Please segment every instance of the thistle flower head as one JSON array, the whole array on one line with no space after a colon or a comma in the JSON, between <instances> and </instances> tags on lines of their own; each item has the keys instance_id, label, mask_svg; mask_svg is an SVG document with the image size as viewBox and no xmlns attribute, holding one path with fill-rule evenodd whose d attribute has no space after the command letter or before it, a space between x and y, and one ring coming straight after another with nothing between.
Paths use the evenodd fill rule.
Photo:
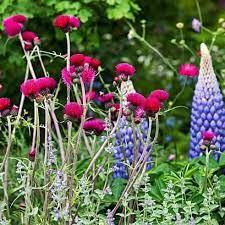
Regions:
<instances>
[{"instance_id":1,"label":"thistle flower head","mask_svg":"<svg viewBox=\"0 0 225 225\"><path fill-rule=\"evenodd\" d=\"M161 109L162 105L159 99L155 97L149 96L146 100L145 102L144 109L147 113L148 114L156 113Z\"/></svg>"},{"instance_id":2,"label":"thistle flower head","mask_svg":"<svg viewBox=\"0 0 225 225\"><path fill-rule=\"evenodd\" d=\"M133 76L135 72L135 68L131 65L127 63L120 63L118 64L117 64L115 68L115 72L120 75L131 76Z\"/></svg>"},{"instance_id":3,"label":"thistle flower head","mask_svg":"<svg viewBox=\"0 0 225 225\"><path fill-rule=\"evenodd\" d=\"M80 53L79 53L72 55L70 58L70 63L75 66L78 67L78 66L82 66L83 65L85 56L82 54Z\"/></svg>"},{"instance_id":4,"label":"thistle flower head","mask_svg":"<svg viewBox=\"0 0 225 225\"><path fill-rule=\"evenodd\" d=\"M48 89L52 90L56 88L57 83L56 82L53 78L49 77L41 77L43 78L39 78L36 80L36 84L38 85L40 91Z\"/></svg>"},{"instance_id":5,"label":"thistle flower head","mask_svg":"<svg viewBox=\"0 0 225 225\"><path fill-rule=\"evenodd\" d=\"M38 94L39 90L40 90L38 85L37 84L37 79L29 79L25 81L21 84L20 89L20 90L26 97L30 97L33 98Z\"/></svg>"},{"instance_id":6,"label":"thistle flower head","mask_svg":"<svg viewBox=\"0 0 225 225\"><path fill-rule=\"evenodd\" d=\"M151 97L155 97L159 99L160 102L164 102L168 100L169 96L168 92L164 90L157 89L157 90L152 91L150 94Z\"/></svg>"},{"instance_id":7,"label":"thistle flower head","mask_svg":"<svg viewBox=\"0 0 225 225\"><path fill-rule=\"evenodd\" d=\"M92 119L85 121L83 125L83 129L87 132L93 132L97 135L99 135L105 130L106 126L105 121L100 119Z\"/></svg>"},{"instance_id":8,"label":"thistle flower head","mask_svg":"<svg viewBox=\"0 0 225 225\"><path fill-rule=\"evenodd\" d=\"M31 50L34 46L35 45L36 45L40 44L40 41L39 37L36 35L37 34L31 31L25 31L23 32L22 33L22 37L24 41L25 45L25 49L27 50Z\"/></svg>"},{"instance_id":9,"label":"thistle flower head","mask_svg":"<svg viewBox=\"0 0 225 225\"><path fill-rule=\"evenodd\" d=\"M194 78L194 77L198 76L199 72L199 69L193 64L182 64L179 68L179 74L183 76Z\"/></svg>"},{"instance_id":10,"label":"thistle flower head","mask_svg":"<svg viewBox=\"0 0 225 225\"><path fill-rule=\"evenodd\" d=\"M202 139L205 140L211 141L215 136L215 134L211 131L206 131L202 132Z\"/></svg>"},{"instance_id":11,"label":"thistle flower head","mask_svg":"<svg viewBox=\"0 0 225 225\"><path fill-rule=\"evenodd\" d=\"M67 103L64 107L64 114L69 120L73 120L78 121L80 120L83 114L83 107L79 104L75 102L71 102Z\"/></svg>"},{"instance_id":12,"label":"thistle flower head","mask_svg":"<svg viewBox=\"0 0 225 225\"><path fill-rule=\"evenodd\" d=\"M108 103L112 101L114 97L114 94L112 93L105 93L107 94L103 94L98 97L98 101L99 101L104 104Z\"/></svg>"},{"instance_id":13,"label":"thistle flower head","mask_svg":"<svg viewBox=\"0 0 225 225\"><path fill-rule=\"evenodd\" d=\"M72 85L73 81L73 75L75 72L75 68L76 67L72 66L71 65L70 70L69 72L66 67L62 69L61 74L62 79L64 84L68 87L70 87Z\"/></svg>"},{"instance_id":14,"label":"thistle flower head","mask_svg":"<svg viewBox=\"0 0 225 225\"><path fill-rule=\"evenodd\" d=\"M87 68L85 69L84 69L81 75L81 78L83 82L85 85L89 85L93 83L95 76L95 71L91 68Z\"/></svg>"},{"instance_id":15,"label":"thistle flower head","mask_svg":"<svg viewBox=\"0 0 225 225\"><path fill-rule=\"evenodd\" d=\"M224 106L223 97L221 93L217 79L212 66L212 62L210 54L205 44L201 44L201 55L200 70L197 83L195 89L192 105L191 123L191 127L190 131L191 135L190 148L190 158L198 157L201 153L200 147L200 143L202 139L202 132L210 131L216 134L215 141L215 145L218 151L225 151L225 134L224 130L225 124L225 110Z\"/></svg>"},{"instance_id":16,"label":"thistle flower head","mask_svg":"<svg viewBox=\"0 0 225 225\"><path fill-rule=\"evenodd\" d=\"M73 16L69 16L69 24L71 28L75 28L76 29L80 27L80 19L77 17Z\"/></svg>"},{"instance_id":17,"label":"thistle flower head","mask_svg":"<svg viewBox=\"0 0 225 225\"><path fill-rule=\"evenodd\" d=\"M1 98L0 99L0 112L6 110L6 109L10 108L11 104L11 102L9 98L3 97Z\"/></svg>"},{"instance_id":18,"label":"thistle flower head","mask_svg":"<svg viewBox=\"0 0 225 225\"><path fill-rule=\"evenodd\" d=\"M24 23L25 23L27 19L24 15L20 14L16 14L18 15L11 16L3 20L3 24L4 30L8 37L12 37L16 36L22 31Z\"/></svg>"},{"instance_id":19,"label":"thistle flower head","mask_svg":"<svg viewBox=\"0 0 225 225\"><path fill-rule=\"evenodd\" d=\"M53 26L65 32L69 32L73 29L75 29L79 28L80 24L80 21L78 17L67 15L60 15L56 17L53 22Z\"/></svg>"},{"instance_id":20,"label":"thistle flower head","mask_svg":"<svg viewBox=\"0 0 225 225\"><path fill-rule=\"evenodd\" d=\"M131 107L144 107L146 99L143 95L140 94L135 92L136 93L129 93L127 96L127 101Z\"/></svg>"},{"instance_id":21,"label":"thistle flower head","mask_svg":"<svg viewBox=\"0 0 225 225\"><path fill-rule=\"evenodd\" d=\"M90 65L94 70L98 70L98 69L101 65L101 64L100 60L96 59L97 58L92 58Z\"/></svg>"}]
</instances>

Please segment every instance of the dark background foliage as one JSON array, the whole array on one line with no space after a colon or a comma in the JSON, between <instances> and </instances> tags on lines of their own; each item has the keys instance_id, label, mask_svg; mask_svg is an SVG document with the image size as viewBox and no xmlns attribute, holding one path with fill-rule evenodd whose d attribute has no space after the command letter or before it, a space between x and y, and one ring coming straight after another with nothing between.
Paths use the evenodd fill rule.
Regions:
<instances>
[{"instance_id":1,"label":"dark background foliage","mask_svg":"<svg viewBox=\"0 0 225 225\"><path fill-rule=\"evenodd\" d=\"M191 28L191 22L194 17L199 18L195 0L160 0L154 1L138 0L82 0L78 1L42 0L1 0L0 7L0 20L12 14L22 13L30 18L25 28L35 31L41 39L41 49L51 52L54 51L65 55L66 49L65 35L53 28L52 21L55 16L62 13L72 14L80 17L82 23L80 31L71 33L72 53L81 52L97 57L101 60L104 68L103 77L107 82L111 82L113 77L113 69L116 63L123 61L131 62L137 69L137 73L134 79L135 88L140 92L146 95L155 88L163 88L169 90L171 102L183 87L184 79L169 69L155 53L137 40L128 40L127 36L129 32L128 20L138 32L142 33L141 24L146 23L146 39L164 55L176 69L182 63L188 62L199 63L199 58L197 54L193 56L186 50L171 43L171 39L176 39L178 43L181 39L180 33L176 26L177 22L184 22L183 34L186 43L196 54L199 48L199 44L204 41L209 45L212 37L208 32L195 33ZM189 130L191 98L192 98L195 81L188 81L184 91L176 102L175 106L186 106L190 109L180 108L168 113L162 124L161 142L168 151L163 157L174 152L180 160L187 156L189 138L187 134ZM0 84L3 84L4 88L0 95L10 97L14 103L19 103L19 86L23 79L25 71L25 61L17 39L10 39L6 45L7 38L1 30L0 41ZM225 1L221 0L207 1L201 0L199 3L203 19L203 25L215 31L218 27L218 19L224 16ZM220 37L216 41L213 49L214 63L221 85L223 86L224 44L224 37ZM60 71L64 64L63 60L57 59L52 60L48 57L44 57L48 72L59 81ZM40 68L36 65L37 74L42 73Z\"/></svg>"}]
</instances>

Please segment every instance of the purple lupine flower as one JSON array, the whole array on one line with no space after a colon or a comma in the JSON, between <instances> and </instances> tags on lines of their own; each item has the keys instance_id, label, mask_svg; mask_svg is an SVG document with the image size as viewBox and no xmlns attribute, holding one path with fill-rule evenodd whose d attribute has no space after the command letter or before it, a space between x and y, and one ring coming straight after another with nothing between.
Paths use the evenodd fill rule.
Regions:
<instances>
[{"instance_id":1,"label":"purple lupine flower","mask_svg":"<svg viewBox=\"0 0 225 225\"><path fill-rule=\"evenodd\" d=\"M138 161L144 149L146 143L148 130L149 124L148 126L148 121L144 119L138 124L139 128L135 126L133 127L132 123L128 121L124 115L120 120L115 136L115 145L114 156L115 160L114 173L114 178L123 178L128 179L128 171L132 166L134 162L134 158L136 157ZM122 107L126 109L127 103L127 95L130 93L134 93L135 91L131 80L125 81L127 82L122 82L121 87L122 97L123 95ZM150 169L152 167L151 158L149 156L147 167L146 169ZM150 139L146 150L149 151L150 149L151 140Z\"/></svg>"},{"instance_id":2,"label":"purple lupine flower","mask_svg":"<svg viewBox=\"0 0 225 225\"><path fill-rule=\"evenodd\" d=\"M197 19L195 17L192 21L192 29L196 32L200 32L201 26L202 25L200 21Z\"/></svg>"},{"instance_id":3,"label":"purple lupine flower","mask_svg":"<svg viewBox=\"0 0 225 225\"><path fill-rule=\"evenodd\" d=\"M129 168L131 168L135 158L135 153L136 155L136 160L138 161L144 149L147 138L148 128L148 124L147 120L144 120L138 125L140 129L139 130L136 126L132 128L132 123L127 121L126 117L122 117L120 122L119 125L118 129L115 135L115 150L114 155L115 161L114 174L114 178L122 178L127 179L128 177L128 172ZM148 162L147 169L150 169L152 167L151 158L152 157L149 157ZM149 141L149 146L147 147L147 151L151 150L150 149L150 142L152 141Z\"/></svg>"},{"instance_id":4,"label":"purple lupine flower","mask_svg":"<svg viewBox=\"0 0 225 225\"><path fill-rule=\"evenodd\" d=\"M191 132L190 153L189 151L190 158L194 158L199 156L201 154L200 145L202 141L202 133L206 131L212 131L215 135L213 141L215 144L217 152L225 150L225 111L223 99L216 76L213 69L212 64L211 57L209 52L204 42L201 46L201 56L200 71L197 84L196 85L195 91L192 104L191 125L190 134ZM218 154L215 156L218 157Z\"/></svg>"}]
</instances>

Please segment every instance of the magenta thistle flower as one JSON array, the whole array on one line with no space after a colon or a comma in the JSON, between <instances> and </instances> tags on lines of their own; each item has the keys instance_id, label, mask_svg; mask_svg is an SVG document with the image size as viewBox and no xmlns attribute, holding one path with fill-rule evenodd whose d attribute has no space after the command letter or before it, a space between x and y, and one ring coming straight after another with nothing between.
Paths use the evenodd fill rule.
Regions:
<instances>
[{"instance_id":1,"label":"magenta thistle flower","mask_svg":"<svg viewBox=\"0 0 225 225\"><path fill-rule=\"evenodd\" d=\"M211 141L215 136L215 134L211 131L204 131L203 133L202 131L202 136L203 140L206 140Z\"/></svg>"},{"instance_id":2,"label":"magenta thistle flower","mask_svg":"<svg viewBox=\"0 0 225 225\"><path fill-rule=\"evenodd\" d=\"M80 24L80 21L78 17L67 15L60 15L56 17L53 22L53 26L65 32L69 32L73 29L75 29L79 28Z\"/></svg>"},{"instance_id":3,"label":"magenta thistle flower","mask_svg":"<svg viewBox=\"0 0 225 225\"><path fill-rule=\"evenodd\" d=\"M136 92L132 93L129 93L127 96L127 102L130 104L128 105L132 107L130 108L137 107L144 107L146 99L144 96Z\"/></svg>"},{"instance_id":4,"label":"magenta thistle flower","mask_svg":"<svg viewBox=\"0 0 225 225\"><path fill-rule=\"evenodd\" d=\"M78 66L82 66L84 63L85 56L83 54L79 53L75 54L70 57L70 63L75 66L78 67Z\"/></svg>"},{"instance_id":5,"label":"magenta thistle flower","mask_svg":"<svg viewBox=\"0 0 225 225\"><path fill-rule=\"evenodd\" d=\"M67 103L64 107L64 114L67 119L72 120L79 121L81 118L83 114L83 107L79 104L75 102L71 102Z\"/></svg>"},{"instance_id":6,"label":"magenta thistle flower","mask_svg":"<svg viewBox=\"0 0 225 225\"><path fill-rule=\"evenodd\" d=\"M37 34L31 31L24 31L26 32L22 32L22 37L24 41L25 45L25 49L27 50L31 50L34 46L35 45L36 45L40 44L40 40L38 36L36 35Z\"/></svg>"},{"instance_id":7,"label":"magenta thistle flower","mask_svg":"<svg viewBox=\"0 0 225 225\"><path fill-rule=\"evenodd\" d=\"M11 104L11 102L9 98L2 97L1 99L0 97L0 112L1 112L9 108L10 108Z\"/></svg>"},{"instance_id":8,"label":"magenta thistle flower","mask_svg":"<svg viewBox=\"0 0 225 225\"><path fill-rule=\"evenodd\" d=\"M183 76L191 77L192 78L198 76L199 72L199 69L193 64L182 64L179 68L179 74Z\"/></svg>"},{"instance_id":9,"label":"magenta thistle flower","mask_svg":"<svg viewBox=\"0 0 225 225\"><path fill-rule=\"evenodd\" d=\"M76 67L72 66L71 65L70 70L69 72L66 67L62 69L61 74L63 82L66 86L70 87L73 83L73 75L75 72L75 68Z\"/></svg>"},{"instance_id":10,"label":"magenta thistle flower","mask_svg":"<svg viewBox=\"0 0 225 225\"><path fill-rule=\"evenodd\" d=\"M103 120L99 119L91 119L86 121L85 121L83 125L83 129L87 132L93 132L97 135L99 135L105 130L106 126L105 122Z\"/></svg>"},{"instance_id":11,"label":"magenta thistle flower","mask_svg":"<svg viewBox=\"0 0 225 225\"><path fill-rule=\"evenodd\" d=\"M34 98L38 93L40 89L39 88L39 87L37 83L37 79L29 79L25 81L21 84L20 89L20 91L27 97L29 97Z\"/></svg>"},{"instance_id":12,"label":"magenta thistle flower","mask_svg":"<svg viewBox=\"0 0 225 225\"><path fill-rule=\"evenodd\" d=\"M18 14L17 15L11 16L3 20L3 24L4 30L8 37L12 37L16 36L22 31L24 23L25 23L27 19L24 15Z\"/></svg>"},{"instance_id":13,"label":"magenta thistle flower","mask_svg":"<svg viewBox=\"0 0 225 225\"><path fill-rule=\"evenodd\" d=\"M168 100L169 99L169 95L167 91L158 89L159 90L155 90L150 93L151 98L152 97L156 97L157 98L162 102L164 102Z\"/></svg>"},{"instance_id":14,"label":"magenta thistle flower","mask_svg":"<svg viewBox=\"0 0 225 225\"><path fill-rule=\"evenodd\" d=\"M105 104L112 101L114 97L114 94L112 93L106 93L108 94L103 94L98 97L98 101L99 101L104 104Z\"/></svg>"},{"instance_id":15,"label":"magenta thistle flower","mask_svg":"<svg viewBox=\"0 0 225 225\"><path fill-rule=\"evenodd\" d=\"M158 112L162 108L162 104L159 99L155 97L149 96L146 100L145 102L144 109L145 110L148 115L149 113L149 115L153 113L153 114Z\"/></svg>"},{"instance_id":16,"label":"magenta thistle flower","mask_svg":"<svg viewBox=\"0 0 225 225\"><path fill-rule=\"evenodd\" d=\"M48 90L48 89L52 90L56 88L57 83L53 78L49 77L41 77L43 78L38 78L36 81L37 84L39 88L39 91Z\"/></svg>"},{"instance_id":17,"label":"magenta thistle flower","mask_svg":"<svg viewBox=\"0 0 225 225\"><path fill-rule=\"evenodd\" d=\"M86 68L88 69L84 69L81 75L81 78L83 82L85 85L89 85L93 83L95 76L95 71L91 68Z\"/></svg>"},{"instance_id":18,"label":"magenta thistle flower","mask_svg":"<svg viewBox=\"0 0 225 225\"><path fill-rule=\"evenodd\" d=\"M194 18L192 21L192 29L196 32L200 32L201 27L201 23L198 19Z\"/></svg>"},{"instance_id":19,"label":"magenta thistle flower","mask_svg":"<svg viewBox=\"0 0 225 225\"><path fill-rule=\"evenodd\" d=\"M135 68L131 65L127 63L119 63L121 64L117 64L115 68L115 72L120 75L131 76L133 76L135 72Z\"/></svg>"}]
</instances>

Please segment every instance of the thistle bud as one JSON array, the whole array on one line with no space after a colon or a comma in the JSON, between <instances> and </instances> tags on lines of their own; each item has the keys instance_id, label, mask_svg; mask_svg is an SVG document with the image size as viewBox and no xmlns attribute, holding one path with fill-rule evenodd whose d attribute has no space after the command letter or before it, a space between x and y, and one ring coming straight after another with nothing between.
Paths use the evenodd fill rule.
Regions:
<instances>
[{"instance_id":1,"label":"thistle bud","mask_svg":"<svg viewBox=\"0 0 225 225\"><path fill-rule=\"evenodd\" d=\"M29 159L32 163L33 162L35 161L36 153L36 149L34 148L30 150L28 154Z\"/></svg>"}]
</instances>

